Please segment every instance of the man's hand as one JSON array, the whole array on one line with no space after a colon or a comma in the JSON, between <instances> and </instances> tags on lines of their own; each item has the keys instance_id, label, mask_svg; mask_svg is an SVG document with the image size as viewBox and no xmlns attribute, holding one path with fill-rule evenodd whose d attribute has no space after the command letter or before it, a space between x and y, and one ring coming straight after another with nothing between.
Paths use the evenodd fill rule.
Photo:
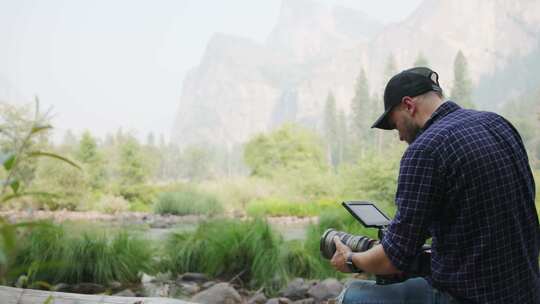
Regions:
<instances>
[{"instance_id":1,"label":"man's hand","mask_svg":"<svg viewBox=\"0 0 540 304\"><path fill-rule=\"evenodd\" d=\"M335 244L336 248L336 251L333 256L330 262L333 267L337 270L341 272L343 272L350 273L351 271L347 264L346 265L346 260L348 255L351 251L351 249L344 244L343 244L339 238L339 237L335 236L333 240Z\"/></svg>"}]
</instances>

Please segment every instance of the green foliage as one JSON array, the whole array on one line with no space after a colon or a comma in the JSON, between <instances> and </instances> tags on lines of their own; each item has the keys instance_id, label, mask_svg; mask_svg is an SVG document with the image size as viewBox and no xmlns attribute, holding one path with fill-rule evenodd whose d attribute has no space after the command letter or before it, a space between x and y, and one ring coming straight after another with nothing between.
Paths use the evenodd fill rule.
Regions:
<instances>
[{"instance_id":1,"label":"green foliage","mask_svg":"<svg viewBox=\"0 0 540 304\"><path fill-rule=\"evenodd\" d=\"M326 229L331 228L353 234L368 236L372 238L377 238L377 233L376 229L367 229L363 227L343 208L334 205L335 207L326 209L320 213L319 223L308 225L306 242L289 242L287 247L284 252L284 264L288 272L292 277L297 276L321 279L329 277L342 277L343 274L336 272L331 266L328 260L324 259L321 255L319 251L320 238Z\"/></svg>"},{"instance_id":2,"label":"green foliage","mask_svg":"<svg viewBox=\"0 0 540 304\"><path fill-rule=\"evenodd\" d=\"M257 288L264 287L267 293L274 294L286 281L287 275L283 266L280 262L280 249L282 241L277 234L273 232L266 221L259 219L242 222L228 220L219 220L202 223L194 233L175 233L167 240L164 268L177 273L182 273L191 271L207 273L211 276L227 279L238 279L250 288Z\"/></svg>"},{"instance_id":3,"label":"green foliage","mask_svg":"<svg viewBox=\"0 0 540 304\"><path fill-rule=\"evenodd\" d=\"M397 150L395 152L382 154L369 153L359 159L357 163L351 166L342 168L342 174L341 174L343 189L343 196L347 198L369 200L378 203L384 210L393 212L394 200L397 184L397 178L401 151Z\"/></svg>"},{"instance_id":4,"label":"green foliage","mask_svg":"<svg viewBox=\"0 0 540 304\"><path fill-rule=\"evenodd\" d=\"M105 168L105 163L101 154L98 148L96 140L92 136L89 131L85 131L82 136L74 156L84 165L87 182L90 188L94 190L100 190L104 188L108 181L108 177Z\"/></svg>"},{"instance_id":5,"label":"green foliage","mask_svg":"<svg viewBox=\"0 0 540 304\"><path fill-rule=\"evenodd\" d=\"M82 282L92 282L102 284L106 284L112 281L116 281L124 283L139 281L139 272L149 272L151 268L151 256L152 250L148 243L126 232L121 232L112 237L108 237L103 234L86 232L79 236L68 235L62 226L43 225L33 228L21 241L23 245L17 257L15 267L27 275L30 284L44 281L53 284L61 282L71 284Z\"/></svg>"},{"instance_id":6,"label":"green foliage","mask_svg":"<svg viewBox=\"0 0 540 304\"><path fill-rule=\"evenodd\" d=\"M188 180L193 181L199 181L204 179L210 177L210 169L209 165L211 158L210 151L201 146L188 146L182 153L182 166L184 171L184 175Z\"/></svg>"},{"instance_id":7,"label":"green foliage","mask_svg":"<svg viewBox=\"0 0 540 304\"><path fill-rule=\"evenodd\" d=\"M321 171L326 170L325 159L320 139L312 132L292 124L286 124L277 130L267 135L263 134L256 136L246 144L244 155L245 161L250 168L254 176L270 177L274 175L274 172L281 170L287 171L296 170L303 170L307 168L312 168L317 171Z\"/></svg>"},{"instance_id":8,"label":"green foliage","mask_svg":"<svg viewBox=\"0 0 540 304\"><path fill-rule=\"evenodd\" d=\"M43 208L51 210L58 210L62 209L73 210L77 210L88 197L89 191L88 182L83 172L80 170L56 161L47 159L41 162L36 174L37 178L34 184L34 188L41 189L46 189L57 195L51 196L42 196L37 200L39 208Z\"/></svg>"},{"instance_id":9,"label":"green foliage","mask_svg":"<svg viewBox=\"0 0 540 304\"><path fill-rule=\"evenodd\" d=\"M105 213L114 214L127 211L131 208L129 202L120 196L107 195L103 195L99 201L97 202L96 209L97 210Z\"/></svg>"},{"instance_id":10,"label":"green foliage","mask_svg":"<svg viewBox=\"0 0 540 304\"><path fill-rule=\"evenodd\" d=\"M154 206L154 212L158 214L188 215L193 214L215 215L220 213L224 210L221 203L214 195L193 190L188 190L180 192L168 192L160 194Z\"/></svg>"},{"instance_id":11,"label":"green foliage","mask_svg":"<svg viewBox=\"0 0 540 304\"><path fill-rule=\"evenodd\" d=\"M329 277L334 277L339 276L335 270L329 266L329 261L321 258L318 249L316 252L312 252L312 248L308 248L305 244L305 242L295 240L287 242L283 247L282 256L282 262L286 270L290 277L300 277L310 279L325 279Z\"/></svg>"},{"instance_id":12,"label":"green foliage","mask_svg":"<svg viewBox=\"0 0 540 304\"><path fill-rule=\"evenodd\" d=\"M232 211L236 213L243 213L245 210L248 203L252 201L271 196L277 196L281 191L285 192L282 187L269 179L253 177L239 177L227 179L214 180L199 184L199 188L204 191L212 194L218 197L228 211Z\"/></svg>"},{"instance_id":13,"label":"green foliage","mask_svg":"<svg viewBox=\"0 0 540 304\"><path fill-rule=\"evenodd\" d=\"M454 82L452 90L450 99L458 103L466 108L475 108L471 95L472 93L472 82L469 75L468 64L466 59L461 49L457 54L454 61Z\"/></svg>"},{"instance_id":14,"label":"green foliage","mask_svg":"<svg viewBox=\"0 0 540 304\"><path fill-rule=\"evenodd\" d=\"M115 195L121 196L125 199L131 203L141 203L149 206L154 202L157 197L157 189L151 185L145 184L135 184L133 185L118 185L112 189L112 193Z\"/></svg>"},{"instance_id":15,"label":"green foliage","mask_svg":"<svg viewBox=\"0 0 540 304\"><path fill-rule=\"evenodd\" d=\"M126 138L120 147L119 164L118 172L119 174L119 181L122 186L128 186L145 183L148 173L147 169L143 161L143 157L140 145L139 144L136 139L130 136Z\"/></svg>"},{"instance_id":16,"label":"green foliage","mask_svg":"<svg viewBox=\"0 0 540 304\"><path fill-rule=\"evenodd\" d=\"M531 93L529 92L507 103L502 110L503 115L514 125L519 132L525 144L532 167L536 169L540 169L540 88Z\"/></svg>"},{"instance_id":17,"label":"green foliage","mask_svg":"<svg viewBox=\"0 0 540 304\"><path fill-rule=\"evenodd\" d=\"M277 198L266 198L252 201L247 205L246 210L247 214L252 217L269 216L296 216L300 217L317 216L332 205L329 201L322 200L315 202L292 202Z\"/></svg>"},{"instance_id":18,"label":"green foliage","mask_svg":"<svg viewBox=\"0 0 540 304\"><path fill-rule=\"evenodd\" d=\"M364 69L361 69L360 73L356 79L355 90L355 94L351 102L352 127L352 132L353 138L357 140L363 137L366 132L368 125L371 121L369 121L369 111L373 111L375 110L370 108L370 103L369 87L367 77Z\"/></svg>"},{"instance_id":19,"label":"green foliage","mask_svg":"<svg viewBox=\"0 0 540 304\"><path fill-rule=\"evenodd\" d=\"M312 216L316 215L317 209L313 204L305 203L291 202L279 199L280 198L267 198L263 199L257 200L250 202L247 206L246 211L248 215L253 217L264 216Z\"/></svg>"},{"instance_id":20,"label":"green foliage","mask_svg":"<svg viewBox=\"0 0 540 304\"><path fill-rule=\"evenodd\" d=\"M340 148L339 146L340 142L338 135L338 125L337 116L336 103L334 95L330 92L327 98L324 111L324 133L325 141L327 145L327 153L330 159L330 164L335 168L339 163L339 152Z\"/></svg>"}]
</instances>

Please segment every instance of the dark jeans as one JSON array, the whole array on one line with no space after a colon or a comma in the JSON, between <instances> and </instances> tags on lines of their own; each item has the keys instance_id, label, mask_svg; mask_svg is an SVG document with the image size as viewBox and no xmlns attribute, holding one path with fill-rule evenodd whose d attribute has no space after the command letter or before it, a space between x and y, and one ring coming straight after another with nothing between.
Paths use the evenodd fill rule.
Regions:
<instances>
[{"instance_id":1,"label":"dark jeans","mask_svg":"<svg viewBox=\"0 0 540 304\"><path fill-rule=\"evenodd\" d=\"M416 303L421 304L425 303L442 304L458 304L458 302L448 294L434 289L424 278L413 278L404 282L387 285L377 285L374 281L360 280L352 282L342 293L338 299L338 304L389 304Z\"/></svg>"}]
</instances>

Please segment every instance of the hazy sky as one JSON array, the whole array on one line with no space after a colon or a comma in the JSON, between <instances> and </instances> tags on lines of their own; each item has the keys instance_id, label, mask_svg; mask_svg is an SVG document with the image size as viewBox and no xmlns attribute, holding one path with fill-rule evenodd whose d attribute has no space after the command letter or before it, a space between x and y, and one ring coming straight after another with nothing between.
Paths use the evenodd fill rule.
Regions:
<instances>
[{"instance_id":1,"label":"hazy sky","mask_svg":"<svg viewBox=\"0 0 540 304\"><path fill-rule=\"evenodd\" d=\"M53 106L56 138L61 137L65 130L71 129L78 133L87 128L99 137L120 127L126 130L133 130L143 139L149 131L168 137L173 124L186 71L198 65L207 43L213 33L220 32L251 38L260 42L264 41L277 21L281 0L156 0L0 0L0 98L19 103L30 101L34 95L38 95L44 107ZM412 12L422 0L317 0L326 3L354 7L385 23L400 21Z\"/></svg>"}]
</instances>

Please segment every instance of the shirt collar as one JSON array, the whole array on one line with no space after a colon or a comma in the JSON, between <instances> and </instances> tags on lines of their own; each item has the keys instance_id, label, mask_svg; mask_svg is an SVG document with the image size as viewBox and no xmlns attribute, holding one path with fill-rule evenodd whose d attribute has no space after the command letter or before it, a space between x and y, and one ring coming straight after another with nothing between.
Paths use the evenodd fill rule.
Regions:
<instances>
[{"instance_id":1,"label":"shirt collar","mask_svg":"<svg viewBox=\"0 0 540 304\"><path fill-rule=\"evenodd\" d=\"M455 111L461 108L461 107L452 101L446 101L435 110L422 129L422 132L426 130L434 123L438 120Z\"/></svg>"}]
</instances>

